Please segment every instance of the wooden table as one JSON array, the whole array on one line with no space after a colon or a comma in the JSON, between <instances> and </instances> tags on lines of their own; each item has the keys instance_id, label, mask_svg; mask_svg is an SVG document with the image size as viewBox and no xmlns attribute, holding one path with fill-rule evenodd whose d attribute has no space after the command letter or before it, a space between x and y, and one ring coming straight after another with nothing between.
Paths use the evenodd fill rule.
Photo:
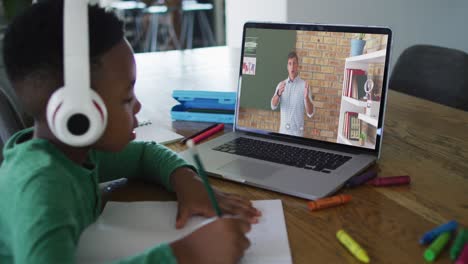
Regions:
<instances>
[{"instance_id":1,"label":"wooden table","mask_svg":"<svg viewBox=\"0 0 468 264\"><path fill-rule=\"evenodd\" d=\"M384 129L382 155L376 166L381 176L410 175L413 183L409 186L382 188L364 186L353 189L343 189L341 193L352 194L353 201L344 206L313 212L307 211L306 200L212 178L211 183L218 189L243 195L251 199L282 199L290 245L294 263L359 263L336 239L335 234L338 229L343 228L366 249L373 263L424 263L422 256L425 247L419 245L418 240L423 233L451 219L457 220L464 227L468 227L468 113L390 90ZM141 54L136 55L138 67L137 93L148 115L156 114L161 125L170 126L177 132L187 135L209 124L190 122L171 122L169 112L176 101L169 98L173 89L202 89L236 91L239 60L239 51L223 47L196 50ZM149 186L136 182L115 195L114 200L174 200L175 196L155 186ZM447 249L437 258L437 263L450 263ZM185 148L181 145L173 143L170 147L178 151Z\"/></svg>"}]
</instances>

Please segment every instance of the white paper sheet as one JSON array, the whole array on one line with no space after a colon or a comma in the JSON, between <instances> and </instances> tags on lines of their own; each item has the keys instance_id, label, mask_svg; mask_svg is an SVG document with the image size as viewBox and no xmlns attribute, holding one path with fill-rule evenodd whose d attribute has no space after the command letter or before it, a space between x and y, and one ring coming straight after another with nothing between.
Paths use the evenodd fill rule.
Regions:
<instances>
[{"instance_id":1,"label":"white paper sheet","mask_svg":"<svg viewBox=\"0 0 468 264\"><path fill-rule=\"evenodd\" d=\"M177 208L177 202L132 202L128 203L114 202L109 202L97 222L88 227L83 233L80 239L77 251L77 263L100 263L138 254L146 249L151 248L161 243L174 241L190 233L194 230L212 221L214 218L208 219L200 217L192 217L185 227L180 230L175 229L175 223ZM292 262L281 200L264 200L253 202L254 206L263 212L259 223L252 226L252 230L247 235L251 242L251 246L246 252L240 263L245 264L251 263L288 264Z\"/></svg>"},{"instance_id":2,"label":"white paper sheet","mask_svg":"<svg viewBox=\"0 0 468 264\"><path fill-rule=\"evenodd\" d=\"M135 141L154 141L160 144L168 144L179 140L185 137L179 134L174 132L168 128L159 126L155 123L151 121L146 121L142 123L145 124L140 126L135 129L136 137Z\"/></svg>"}]
</instances>

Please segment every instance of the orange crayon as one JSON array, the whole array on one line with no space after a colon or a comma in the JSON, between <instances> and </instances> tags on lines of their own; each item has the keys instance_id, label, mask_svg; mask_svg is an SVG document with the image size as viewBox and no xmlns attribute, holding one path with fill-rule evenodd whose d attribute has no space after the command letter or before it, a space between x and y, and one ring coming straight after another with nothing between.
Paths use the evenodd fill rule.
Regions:
<instances>
[{"instance_id":1,"label":"orange crayon","mask_svg":"<svg viewBox=\"0 0 468 264\"><path fill-rule=\"evenodd\" d=\"M307 205L309 209L313 211L336 206L347 203L351 200L351 195L350 195L340 194L342 195L337 195L325 198L319 199L315 201L309 201Z\"/></svg>"}]
</instances>

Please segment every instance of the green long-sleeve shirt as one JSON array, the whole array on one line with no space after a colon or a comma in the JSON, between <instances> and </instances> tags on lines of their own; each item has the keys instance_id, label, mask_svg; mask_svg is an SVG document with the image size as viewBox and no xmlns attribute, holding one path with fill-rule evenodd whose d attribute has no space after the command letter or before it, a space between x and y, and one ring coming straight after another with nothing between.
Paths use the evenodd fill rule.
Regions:
<instances>
[{"instance_id":1,"label":"green long-sleeve shirt","mask_svg":"<svg viewBox=\"0 0 468 264\"><path fill-rule=\"evenodd\" d=\"M163 146L154 143L132 142L120 153L105 153L92 150L89 156L89 166L80 166L70 160L49 141L42 139L32 139L32 128L17 133L8 141L4 148L4 160L0 169L0 263L42 263L46 264L75 262L75 251L80 235L86 227L96 220L100 211L100 199L98 183L123 177L145 177L161 183L170 190L169 175L177 168L189 165L176 154ZM162 244L135 256L122 260L121 263L177 263L168 244Z\"/></svg>"}]
</instances>

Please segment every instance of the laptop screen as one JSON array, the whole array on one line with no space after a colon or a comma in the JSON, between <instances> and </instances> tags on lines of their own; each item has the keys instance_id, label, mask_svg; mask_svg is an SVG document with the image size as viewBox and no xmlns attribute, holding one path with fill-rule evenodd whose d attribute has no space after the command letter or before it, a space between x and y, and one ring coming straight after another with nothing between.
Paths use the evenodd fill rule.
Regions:
<instances>
[{"instance_id":1,"label":"laptop screen","mask_svg":"<svg viewBox=\"0 0 468 264\"><path fill-rule=\"evenodd\" d=\"M391 38L391 32L388 28L370 27L258 23L249 22L245 24L244 29L237 110L236 115L236 129L253 132L336 143L372 150L379 150L382 132L389 54Z\"/></svg>"}]
</instances>

